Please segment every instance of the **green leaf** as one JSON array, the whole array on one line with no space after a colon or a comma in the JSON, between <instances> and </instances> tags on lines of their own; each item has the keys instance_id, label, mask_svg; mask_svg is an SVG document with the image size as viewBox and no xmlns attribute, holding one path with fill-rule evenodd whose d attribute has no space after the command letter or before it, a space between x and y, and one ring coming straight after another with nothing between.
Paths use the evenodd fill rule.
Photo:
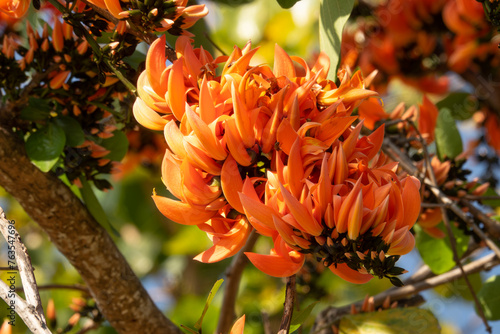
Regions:
<instances>
[{"instance_id":1,"label":"green leaf","mask_svg":"<svg viewBox=\"0 0 500 334\"><path fill-rule=\"evenodd\" d=\"M482 304L486 319L494 321L496 320L500 320L500 294L497 292L500 291L500 276L496 275L486 280L482 287L479 291L477 295L480 302Z\"/></svg>"},{"instance_id":2,"label":"green leaf","mask_svg":"<svg viewBox=\"0 0 500 334\"><path fill-rule=\"evenodd\" d=\"M462 142L460 134L456 126L455 121L451 113L450 109L444 108L439 111L439 113L435 130L435 138L438 156L441 161L443 161L445 157L451 158L452 159L459 155L463 150Z\"/></svg>"},{"instance_id":3,"label":"green leaf","mask_svg":"<svg viewBox=\"0 0 500 334\"><path fill-rule=\"evenodd\" d=\"M80 194L88 209L92 215L100 225L106 229L110 235L120 236L118 232L111 224L105 212L97 198L94 193L92 188L85 177L81 176L79 178L83 187L80 190Z\"/></svg>"},{"instance_id":4,"label":"green leaf","mask_svg":"<svg viewBox=\"0 0 500 334\"><path fill-rule=\"evenodd\" d=\"M202 325L203 319L214 297L224 280L220 279L216 281L209 294L203 311L199 319L196 323L194 327L199 330L200 330Z\"/></svg>"},{"instance_id":5,"label":"green leaf","mask_svg":"<svg viewBox=\"0 0 500 334\"><path fill-rule=\"evenodd\" d=\"M457 120L466 120L470 118L477 109L477 102L471 94L462 92L454 92L456 93L451 93L446 97L440 101L436 103L437 109L449 109L453 118Z\"/></svg>"},{"instance_id":6,"label":"green leaf","mask_svg":"<svg viewBox=\"0 0 500 334\"><path fill-rule=\"evenodd\" d=\"M444 239L437 239L430 236L426 233L417 225L413 227L417 231L416 238L416 246L424 262L429 266L433 273L440 274L452 269L455 265L455 261L453 259L453 254L451 249Z\"/></svg>"},{"instance_id":7,"label":"green leaf","mask_svg":"<svg viewBox=\"0 0 500 334\"><path fill-rule=\"evenodd\" d=\"M320 49L325 52L330 58L330 70L327 78L333 81L337 79L337 71L340 61L340 52L342 33L345 24L351 13L354 4L354 0L320 0L320 7L319 30Z\"/></svg>"},{"instance_id":8,"label":"green leaf","mask_svg":"<svg viewBox=\"0 0 500 334\"><path fill-rule=\"evenodd\" d=\"M305 308L299 312L294 312L292 318L289 333L292 333L300 327L307 319L312 311L314 307L318 302L318 301L312 303Z\"/></svg>"},{"instance_id":9,"label":"green leaf","mask_svg":"<svg viewBox=\"0 0 500 334\"><path fill-rule=\"evenodd\" d=\"M278 3L282 8L287 9L288 9L294 6L296 2L301 1L299 0L277 0Z\"/></svg>"},{"instance_id":10,"label":"green leaf","mask_svg":"<svg viewBox=\"0 0 500 334\"><path fill-rule=\"evenodd\" d=\"M53 123L49 122L47 125L39 129L28 137L25 144L27 155L34 164L44 172L48 172L54 165L63 151L66 140L65 134L61 127Z\"/></svg>"},{"instance_id":11,"label":"green leaf","mask_svg":"<svg viewBox=\"0 0 500 334\"><path fill-rule=\"evenodd\" d=\"M487 200L481 200L484 205L487 205L493 207L491 208L495 208L500 207L500 199L489 199ZM499 196L499 195L495 190L493 187L489 187L483 196ZM500 221L500 220L494 217L492 218L496 219Z\"/></svg>"},{"instance_id":12,"label":"green leaf","mask_svg":"<svg viewBox=\"0 0 500 334\"><path fill-rule=\"evenodd\" d=\"M339 329L339 334L392 334L396 333L401 334L438 333L442 332L435 316L428 310L421 309L414 307L403 308L405 309L400 308L385 310L379 312L375 312L352 315L348 315L341 319Z\"/></svg>"},{"instance_id":13,"label":"green leaf","mask_svg":"<svg viewBox=\"0 0 500 334\"><path fill-rule=\"evenodd\" d=\"M113 137L108 138L101 141L103 142L96 142L105 148L111 152L104 158L115 161L121 161L127 153L129 143L127 138L125 134L119 130L113 131Z\"/></svg>"},{"instance_id":14,"label":"green leaf","mask_svg":"<svg viewBox=\"0 0 500 334\"><path fill-rule=\"evenodd\" d=\"M50 105L48 100L41 99L30 97L28 100L28 105L23 109L21 111L20 115L21 119L33 121L48 119L50 116L50 112L52 109Z\"/></svg>"},{"instance_id":15,"label":"green leaf","mask_svg":"<svg viewBox=\"0 0 500 334\"><path fill-rule=\"evenodd\" d=\"M74 119L70 117L66 116L59 116L55 119L55 123L61 127L65 133L66 137L66 145L72 147L80 145L84 142L85 136L80 124Z\"/></svg>"}]
</instances>

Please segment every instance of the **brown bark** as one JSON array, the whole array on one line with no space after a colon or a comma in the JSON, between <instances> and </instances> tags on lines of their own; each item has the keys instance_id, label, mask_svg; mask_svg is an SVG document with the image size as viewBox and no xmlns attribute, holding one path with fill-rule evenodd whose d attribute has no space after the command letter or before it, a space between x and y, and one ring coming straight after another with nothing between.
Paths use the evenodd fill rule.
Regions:
<instances>
[{"instance_id":1,"label":"brown bark","mask_svg":"<svg viewBox=\"0 0 500 334\"><path fill-rule=\"evenodd\" d=\"M53 243L78 271L90 290L104 316L119 333L181 333L180 329L162 314L156 306L108 234L95 220L82 203L67 186L51 173L44 173L31 163L26 155L23 142L3 122L0 126L0 185L16 198L26 211L45 231Z\"/></svg>"}]
</instances>

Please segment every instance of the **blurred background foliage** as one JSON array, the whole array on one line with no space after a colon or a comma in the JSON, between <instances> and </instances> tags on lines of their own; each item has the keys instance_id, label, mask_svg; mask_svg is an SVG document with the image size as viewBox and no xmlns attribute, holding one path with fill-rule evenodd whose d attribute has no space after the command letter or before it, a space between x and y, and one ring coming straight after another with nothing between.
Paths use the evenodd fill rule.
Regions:
<instances>
[{"instance_id":1,"label":"blurred background foliage","mask_svg":"<svg viewBox=\"0 0 500 334\"><path fill-rule=\"evenodd\" d=\"M129 136L130 150L122 164L120 176L109 179L114 188L106 192L94 190L118 235L113 238L155 301L175 323L192 327L201 314L209 291L216 280L223 277L231 259L214 264L202 264L191 259L211 245L205 234L195 226L183 226L169 222L159 213L150 197L153 188L165 196L166 190L160 180L159 166L163 152L161 146L152 147L148 154L144 154L143 143L154 142L153 136L161 136L136 127L136 133ZM289 10L282 9L275 0L206 0L210 15L196 24L192 30L196 35L195 44L201 44L217 56L222 51L228 55L236 44L241 47L249 40L261 49L254 58L256 62L272 64L276 42L289 53L310 60L319 52L318 33L319 0L302 0ZM38 284L42 287L56 284L65 285L84 284L79 276L64 257L54 247L43 232L24 212L20 205L0 188L0 203L9 218L14 220L32 259ZM319 300L303 327L311 327L317 313L329 305L339 306L348 304L392 287L389 280L374 280L364 285L352 285L311 262L305 265L298 282L298 303L300 310ZM246 314L245 334L262 333L262 318L266 313L274 326L280 321L284 296L283 280L265 275L252 266L247 266L242 279L237 307L237 315ZM445 305L433 310L441 322L443 333L471 332L482 326L475 315L466 314L457 326L449 321L458 314L450 315L447 305L469 305L458 311L469 312L471 307L471 297L461 281L427 292L424 297L433 302L427 305ZM67 289L41 289L40 294L45 308L50 298L55 302L57 318L56 327L64 330L75 311L71 308L83 300L92 305L88 295L82 291ZM415 90L394 81L389 87L386 101L387 111L404 99L408 104L421 102L421 97ZM221 288L211 305L203 323L203 333L213 333L216 326L223 293ZM448 249L441 240L429 238L418 247L431 247L441 266L437 271L447 271L451 260L435 249ZM412 273L422 262L416 250L410 257L402 259L401 265ZM146 45L127 60L138 68L145 57ZM18 317L14 329L15 334L29 332ZM105 323L93 333L116 333L111 327ZM87 319L83 319L66 332L77 333L85 324ZM481 286L480 274L471 277L476 289ZM36 11L31 10L29 18L35 26L38 20ZM269 248L267 241L259 240L256 248ZM1 247L0 259L6 259L6 247ZM0 307L0 318L6 317L5 307ZM1 271L1 278L6 280L7 272Z\"/></svg>"}]
</instances>

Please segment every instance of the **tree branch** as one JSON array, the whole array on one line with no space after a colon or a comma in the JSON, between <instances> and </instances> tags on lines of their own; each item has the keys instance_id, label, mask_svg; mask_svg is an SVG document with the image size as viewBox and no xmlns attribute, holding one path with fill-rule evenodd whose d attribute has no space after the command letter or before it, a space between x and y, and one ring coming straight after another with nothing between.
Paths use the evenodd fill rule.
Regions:
<instances>
[{"instance_id":1,"label":"tree branch","mask_svg":"<svg viewBox=\"0 0 500 334\"><path fill-rule=\"evenodd\" d=\"M34 275L30 257L25 246L21 241L20 236L15 227L14 222L7 220L3 210L0 206L0 230L8 244L9 254L14 253L14 257L16 261L21 279L26 301L25 301L15 293L15 281L11 283L10 288L2 281L3 284L0 287L2 290L2 297L9 306L13 306L15 311L23 320L33 333L50 333L50 330L48 330L40 297L37 288L36 280ZM18 308L16 304L21 304L21 308ZM10 277L15 279L15 275ZM12 258L9 255L9 260Z\"/></svg>"},{"instance_id":2,"label":"tree branch","mask_svg":"<svg viewBox=\"0 0 500 334\"><path fill-rule=\"evenodd\" d=\"M106 231L99 225L75 194L53 174L42 172L32 164L26 154L23 143L11 129L0 124L0 185L16 198L26 211L45 231L53 243L82 276L103 315L119 333L181 333L179 328L166 318L156 306Z\"/></svg>"},{"instance_id":3,"label":"tree branch","mask_svg":"<svg viewBox=\"0 0 500 334\"><path fill-rule=\"evenodd\" d=\"M466 223L486 244L497 256L500 260L500 248L462 211L460 207L456 204L438 188L434 186L430 180L414 166L411 160L400 152L399 148L395 145L387 138L385 138L383 144L383 150L389 157L395 161L398 161L399 165L407 172L418 177L425 182L429 186L429 190L433 192L436 197L459 217L466 222Z\"/></svg>"},{"instance_id":4,"label":"tree branch","mask_svg":"<svg viewBox=\"0 0 500 334\"><path fill-rule=\"evenodd\" d=\"M381 306L385 300L389 297L391 301L397 301L416 294L421 291L433 288L462 278L463 274L461 268L456 268L443 274L424 279L424 280L398 288L396 288L384 291L374 296L374 303L375 307ZM493 252L487 255L463 266L463 272L467 275L469 275L486 270L489 270L495 266L500 264L500 260ZM332 321L328 319L334 319L339 313L348 314L353 305L347 305L339 308L330 307L321 312L317 317L313 329L323 327L322 325ZM356 308L361 308L363 304L363 301L359 301L353 304Z\"/></svg>"},{"instance_id":5,"label":"tree branch","mask_svg":"<svg viewBox=\"0 0 500 334\"><path fill-rule=\"evenodd\" d=\"M293 275L286 278L286 292L284 306L284 310L279 330L278 334L289 334L290 326L292 318L296 293L296 277L297 276Z\"/></svg>"}]
</instances>

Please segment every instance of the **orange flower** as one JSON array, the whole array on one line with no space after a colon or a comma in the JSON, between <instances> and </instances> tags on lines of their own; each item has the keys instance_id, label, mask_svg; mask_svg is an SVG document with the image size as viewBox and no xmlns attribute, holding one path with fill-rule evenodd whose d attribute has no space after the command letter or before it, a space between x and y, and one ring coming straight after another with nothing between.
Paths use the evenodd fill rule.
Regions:
<instances>
[{"instance_id":1,"label":"orange flower","mask_svg":"<svg viewBox=\"0 0 500 334\"><path fill-rule=\"evenodd\" d=\"M418 194L419 182L411 177L401 180L395 174L396 164L384 164L385 157L376 158L382 144L383 128L364 138L358 139L363 124L350 128L356 118L351 113L364 99L378 94L364 88L364 82L359 72L353 74L345 70L339 72L340 86L326 78L329 67L329 59L322 53L313 68L300 58L288 56L279 46L275 47L275 61L273 69L265 65L250 66L251 59L257 51L248 44L242 49L236 47L229 57L214 58L203 49L193 49L187 38L180 36L176 44L177 59L171 66L165 66L164 37L155 41L148 52L145 70L138 79L139 97L134 106L134 114L140 123L152 129L163 129L168 146L162 166L163 182L175 199L153 195L156 205L165 216L178 223L196 225L207 233L215 246L195 257L201 262L214 262L233 255L243 246L253 226L260 234L273 238L274 247L269 255L246 253L257 268L273 276L289 276L300 270L308 253L315 247L324 247L327 233L337 247L351 247L339 255L323 255L326 264L341 272L340 276L358 282L366 280L369 269L377 276L392 275L394 260L384 262L385 255L404 254L413 247L413 238L409 230L418 215L419 202L408 199ZM361 242L358 252L377 251L378 265L353 263L350 259L352 243ZM303 67L303 71L296 71L294 62ZM215 75L219 63L222 67L220 76ZM344 269L345 262L352 266Z\"/></svg>"},{"instance_id":2,"label":"orange flower","mask_svg":"<svg viewBox=\"0 0 500 334\"><path fill-rule=\"evenodd\" d=\"M2 12L13 18L20 18L25 15L28 9L29 9L30 1L28 0L0 0L0 12Z\"/></svg>"},{"instance_id":3,"label":"orange flower","mask_svg":"<svg viewBox=\"0 0 500 334\"><path fill-rule=\"evenodd\" d=\"M310 137L298 135L285 164L277 154L277 172L268 171L263 202L251 184L252 180L247 178L240 196L244 210L255 229L261 234L271 236L275 243L270 255L246 254L256 267L270 275L282 277L295 273L303 266L304 254L311 253L341 277L354 283L363 283L375 276L391 276L391 266L385 267L385 255L400 255L408 253L414 247L414 240L410 230L417 218L420 210L419 191L420 182L411 176L399 181L395 173L397 165L393 163L383 164L384 159L378 160L369 168L370 162L380 149L383 137L383 126L370 136L358 140L361 123L354 129L335 130L336 125L332 123L326 130L344 136L343 142L335 138L331 145L323 145L322 140L311 144Z\"/></svg>"},{"instance_id":4,"label":"orange flower","mask_svg":"<svg viewBox=\"0 0 500 334\"><path fill-rule=\"evenodd\" d=\"M118 0L89 0L92 4L110 12L116 19L122 20L127 19L147 30L153 30L159 32L167 31L174 35L192 35L184 30L191 27L198 20L208 14L208 11L204 4L187 6L187 0L168 0L163 2L157 7L154 2L144 1L140 0L135 2L122 2Z\"/></svg>"},{"instance_id":5,"label":"orange flower","mask_svg":"<svg viewBox=\"0 0 500 334\"><path fill-rule=\"evenodd\" d=\"M390 114L385 112L379 100L372 98L362 102L359 107L358 111L360 119L364 120L366 127L372 130L375 128L376 123L388 120L408 120L417 125L422 138L429 144L434 141L434 130L437 122L438 110L436 106L424 95L422 104L417 109L414 105L405 110L403 103L399 104ZM406 134L408 138L417 137L417 132L412 124L401 122L398 126L399 130ZM420 143L412 141L412 145L419 147Z\"/></svg>"}]
</instances>

